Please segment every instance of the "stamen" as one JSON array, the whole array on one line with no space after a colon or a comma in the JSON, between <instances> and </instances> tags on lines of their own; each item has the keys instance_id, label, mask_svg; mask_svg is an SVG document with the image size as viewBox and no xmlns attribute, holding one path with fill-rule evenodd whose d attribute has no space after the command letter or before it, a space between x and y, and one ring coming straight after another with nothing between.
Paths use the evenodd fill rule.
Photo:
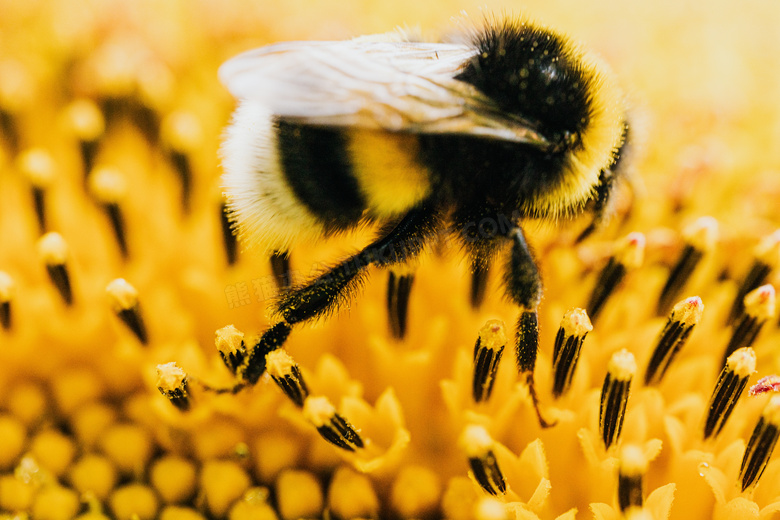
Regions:
<instances>
[{"instance_id":1,"label":"stamen","mask_svg":"<svg viewBox=\"0 0 780 520\"><path fill-rule=\"evenodd\" d=\"M556 336L554 347L552 367L554 376L552 395L557 398L567 392L573 379L583 343L586 336L593 328L587 313L582 309L577 308L569 310L565 313Z\"/></svg>"},{"instance_id":2,"label":"stamen","mask_svg":"<svg viewBox=\"0 0 780 520\"><path fill-rule=\"evenodd\" d=\"M622 429L631 383L637 369L634 355L624 349L613 354L608 365L608 371L603 384L600 402L600 410L599 429L606 449L618 442Z\"/></svg>"},{"instance_id":3,"label":"stamen","mask_svg":"<svg viewBox=\"0 0 780 520\"><path fill-rule=\"evenodd\" d=\"M125 280L121 278L117 278L108 284L106 291L109 297L111 304L113 310L122 321L135 335L142 344L148 344L148 337L138 302L138 293L136 289Z\"/></svg>"},{"instance_id":4,"label":"stamen","mask_svg":"<svg viewBox=\"0 0 780 520\"><path fill-rule=\"evenodd\" d=\"M626 236L618 246L616 251L610 259L599 275L587 306L587 312L591 321L595 322L607 300L621 282L628 271L639 267L643 263L645 244L645 238L643 234L635 232Z\"/></svg>"},{"instance_id":5,"label":"stamen","mask_svg":"<svg viewBox=\"0 0 780 520\"><path fill-rule=\"evenodd\" d=\"M41 237L38 242L38 251L46 266L50 278L55 287L58 291L66 305L71 305L73 302L73 297L70 278L66 265L66 261L68 256L68 247L61 235L55 232L50 232Z\"/></svg>"},{"instance_id":6,"label":"stamen","mask_svg":"<svg viewBox=\"0 0 780 520\"><path fill-rule=\"evenodd\" d=\"M12 154L15 154L19 146L19 139L18 126L15 115L9 111L4 106L0 105L0 135L2 135L7 143Z\"/></svg>"},{"instance_id":7,"label":"stamen","mask_svg":"<svg viewBox=\"0 0 780 520\"><path fill-rule=\"evenodd\" d=\"M725 425L732 412L750 377L756 371L756 356L753 350L747 346L737 350L729 356L715 386L709 402L707 415L704 426L704 439L717 436Z\"/></svg>"},{"instance_id":8,"label":"stamen","mask_svg":"<svg viewBox=\"0 0 780 520\"><path fill-rule=\"evenodd\" d=\"M191 202L192 180L192 169L188 154L197 148L203 140L200 122L195 115L187 112L176 112L167 116L162 123L162 135L170 153L170 157L175 169L179 175L182 186L182 206L185 213L189 213Z\"/></svg>"},{"instance_id":9,"label":"stamen","mask_svg":"<svg viewBox=\"0 0 780 520\"><path fill-rule=\"evenodd\" d=\"M97 153L99 142L105 131L105 121L102 113L97 105L92 100L86 99L79 99L72 102L66 109L65 115L79 144L83 165L85 175L92 171Z\"/></svg>"},{"instance_id":10,"label":"stamen","mask_svg":"<svg viewBox=\"0 0 780 520\"><path fill-rule=\"evenodd\" d=\"M414 274L397 274L391 269L388 276L387 306L390 329L394 338L401 339L405 336L407 326L408 304L412 286L414 281Z\"/></svg>"},{"instance_id":11,"label":"stamen","mask_svg":"<svg viewBox=\"0 0 780 520\"><path fill-rule=\"evenodd\" d=\"M281 291L292 286L291 274L290 259L289 253L280 252L276 251L271 254L270 261L272 271L277 286Z\"/></svg>"},{"instance_id":12,"label":"stamen","mask_svg":"<svg viewBox=\"0 0 780 520\"><path fill-rule=\"evenodd\" d=\"M731 324L741 317L744 312L744 299L747 294L762 285L773 268L780 264L780 229L768 236L763 238L754 251L754 262L745 278L739 288L727 320L727 324Z\"/></svg>"},{"instance_id":13,"label":"stamen","mask_svg":"<svg viewBox=\"0 0 780 520\"><path fill-rule=\"evenodd\" d=\"M238 250L237 243L237 238L232 229L233 224L231 222L229 217L230 211L227 204L227 201L223 199L220 205L220 218L223 240L228 265L233 265L236 263Z\"/></svg>"},{"instance_id":14,"label":"stamen","mask_svg":"<svg viewBox=\"0 0 780 520\"><path fill-rule=\"evenodd\" d=\"M538 340L539 336L538 321L538 315L536 311L523 311L520 316L518 322L516 336L516 356L518 368L518 372L521 378L525 375L525 380L537 417L542 428L547 428L555 425L557 421L549 422L542 416L539 398L535 388L534 372L538 349Z\"/></svg>"},{"instance_id":15,"label":"stamen","mask_svg":"<svg viewBox=\"0 0 780 520\"><path fill-rule=\"evenodd\" d=\"M467 455L471 469L474 478L485 491L492 495L504 494L506 490L506 483L493 451L494 441L486 429L478 425L469 425L464 430L460 438L460 445Z\"/></svg>"},{"instance_id":16,"label":"stamen","mask_svg":"<svg viewBox=\"0 0 780 520\"><path fill-rule=\"evenodd\" d=\"M621 449L620 456L618 478L618 501L621 512L626 514L629 509L641 509L643 505L643 478L647 470L648 462L641 448L635 445L627 445Z\"/></svg>"},{"instance_id":17,"label":"stamen","mask_svg":"<svg viewBox=\"0 0 780 520\"><path fill-rule=\"evenodd\" d=\"M773 286L767 284L756 289L747 294L744 299L744 312L738 320L724 354L723 363L735 351L739 348L752 345L764 324L774 315L776 298Z\"/></svg>"},{"instance_id":18,"label":"stamen","mask_svg":"<svg viewBox=\"0 0 780 520\"><path fill-rule=\"evenodd\" d=\"M780 376L776 375L770 375L762 378L754 385L750 388L749 393L750 396L755 396L769 392L780 392Z\"/></svg>"},{"instance_id":19,"label":"stamen","mask_svg":"<svg viewBox=\"0 0 780 520\"><path fill-rule=\"evenodd\" d=\"M224 363L229 370L235 375L240 375L240 372L247 358L247 353L244 341L244 334L232 325L229 325L215 331L215 344Z\"/></svg>"},{"instance_id":20,"label":"stamen","mask_svg":"<svg viewBox=\"0 0 780 520\"><path fill-rule=\"evenodd\" d=\"M46 203L46 193L54 180L55 172L55 167L53 159L47 151L39 148L35 148L26 151L19 156L18 163L19 169L31 184L35 210L40 233L45 233L47 226Z\"/></svg>"},{"instance_id":21,"label":"stamen","mask_svg":"<svg viewBox=\"0 0 780 520\"><path fill-rule=\"evenodd\" d=\"M472 272L470 298L471 307L475 309L480 307L484 299L489 277L489 264L480 262L474 262L472 266Z\"/></svg>"},{"instance_id":22,"label":"stamen","mask_svg":"<svg viewBox=\"0 0 780 520\"><path fill-rule=\"evenodd\" d=\"M237 393L247 386L256 384L266 370L266 355L280 348L284 343L291 330L290 326L284 322L280 322L266 331L251 348L247 349L243 333L231 325L218 329L215 333L215 344L226 367L241 381L230 387L214 387L201 381L197 381L205 390L216 393Z\"/></svg>"},{"instance_id":23,"label":"stamen","mask_svg":"<svg viewBox=\"0 0 780 520\"><path fill-rule=\"evenodd\" d=\"M299 367L288 353L283 349L278 349L266 355L266 364L268 373L282 390L298 407L302 407L305 400L308 396L309 392Z\"/></svg>"},{"instance_id":24,"label":"stamen","mask_svg":"<svg viewBox=\"0 0 780 520\"><path fill-rule=\"evenodd\" d=\"M19 134L18 115L33 103L35 99L35 84L29 65L17 59L11 59L8 53L0 63L0 78L4 79L0 83L0 131L8 145L10 153L14 154L18 151L19 143Z\"/></svg>"},{"instance_id":25,"label":"stamen","mask_svg":"<svg viewBox=\"0 0 780 520\"><path fill-rule=\"evenodd\" d=\"M0 325L6 330L10 330L12 325L12 309L11 305L13 298L15 286L14 282L10 275L4 271L0 271Z\"/></svg>"},{"instance_id":26,"label":"stamen","mask_svg":"<svg viewBox=\"0 0 780 520\"><path fill-rule=\"evenodd\" d=\"M472 390L474 401L478 403L490 399L497 371L507 340L504 324L499 320L489 320L480 330L474 349L474 369Z\"/></svg>"},{"instance_id":27,"label":"stamen","mask_svg":"<svg viewBox=\"0 0 780 520\"><path fill-rule=\"evenodd\" d=\"M88 181L88 190L103 207L108 215L123 258L127 258L128 252L126 238L126 230L123 215L119 205L124 200L127 191L124 177L121 172L113 168L102 167L97 169L90 174Z\"/></svg>"},{"instance_id":28,"label":"stamen","mask_svg":"<svg viewBox=\"0 0 780 520\"><path fill-rule=\"evenodd\" d=\"M704 256L714 249L718 233L718 223L713 217L702 217L697 220L683 232L686 244L676 264L671 270L666 283L660 294L656 312L659 316L665 314L667 310L677 298L696 267Z\"/></svg>"},{"instance_id":29,"label":"stamen","mask_svg":"<svg viewBox=\"0 0 780 520\"><path fill-rule=\"evenodd\" d=\"M700 297L692 297L679 302L675 305L661 334L651 357L646 371L644 380L646 385L655 385L661 382L669 366L687 341L693 329L701 319L704 307Z\"/></svg>"},{"instance_id":30,"label":"stamen","mask_svg":"<svg viewBox=\"0 0 780 520\"><path fill-rule=\"evenodd\" d=\"M181 411L185 411L189 410L191 404L187 387L188 385L188 379L186 373L174 362L157 365L157 372L158 376L157 383L158 390L169 399L169 401Z\"/></svg>"},{"instance_id":31,"label":"stamen","mask_svg":"<svg viewBox=\"0 0 780 520\"><path fill-rule=\"evenodd\" d=\"M139 69L135 78L137 82L137 99L133 101L132 119L134 124L140 129L150 145L154 147L158 146L161 127L160 114L166 112L172 104L175 96L174 87L176 81L173 71L164 63L159 60L149 59Z\"/></svg>"},{"instance_id":32,"label":"stamen","mask_svg":"<svg viewBox=\"0 0 780 520\"><path fill-rule=\"evenodd\" d=\"M741 483L741 488L743 492L755 486L760 478L768 463L780 435L780 396L773 396L765 407L748 443L742 462L738 479Z\"/></svg>"},{"instance_id":33,"label":"stamen","mask_svg":"<svg viewBox=\"0 0 780 520\"><path fill-rule=\"evenodd\" d=\"M303 414L317 429L321 436L327 441L347 451L354 451L365 446L359 434L349 422L336 412L335 408L326 397L307 397L303 404Z\"/></svg>"}]
</instances>

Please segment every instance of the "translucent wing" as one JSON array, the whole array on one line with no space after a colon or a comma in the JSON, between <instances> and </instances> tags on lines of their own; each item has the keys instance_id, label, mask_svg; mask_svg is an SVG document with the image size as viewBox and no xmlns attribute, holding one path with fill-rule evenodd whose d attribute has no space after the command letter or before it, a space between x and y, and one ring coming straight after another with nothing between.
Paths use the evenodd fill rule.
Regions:
<instances>
[{"instance_id":1,"label":"translucent wing","mask_svg":"<svg viewBox=\"0 0 780 520\"><path fill-rule=\"evenodd\" d=\"M527 120L501 112L490 100L470 84L452 79L475 53L474 49L463 45L414 42L390 42L359 39L339 42L285 42L246 52L226 62L220 69L220 78L236 98L260 103L275 115L313 125L334 126L351 126L400 132L464 134L531 144L544 149L549 145Z\"/></svg>"}]
</instances>

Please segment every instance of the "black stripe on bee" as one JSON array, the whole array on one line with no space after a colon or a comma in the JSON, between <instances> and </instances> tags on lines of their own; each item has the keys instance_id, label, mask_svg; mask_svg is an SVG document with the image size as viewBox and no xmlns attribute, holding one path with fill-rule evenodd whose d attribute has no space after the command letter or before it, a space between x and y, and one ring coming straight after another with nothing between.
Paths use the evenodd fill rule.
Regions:
<instances>
[{"instance_id":1,"label":"black stripe on bee","mask_svg":"<svg viewBox=\"0 0 780 520\"><path fill-rule=\"evenodd\" d=\"M359 189L347 149L348 141L346 134L341 130L301 124L280 119L276 123L278 134L278 149L284 177L300 202L306 206L325 226L326 230L334 231L351 227L359 221L365 208L365 200Z\"/></svg>"}]
</instances>

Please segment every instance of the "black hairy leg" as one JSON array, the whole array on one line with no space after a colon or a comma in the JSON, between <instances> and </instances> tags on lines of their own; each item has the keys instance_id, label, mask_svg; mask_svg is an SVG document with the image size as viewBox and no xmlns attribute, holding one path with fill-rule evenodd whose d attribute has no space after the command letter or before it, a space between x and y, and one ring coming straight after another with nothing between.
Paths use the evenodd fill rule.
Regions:
<instances>
[{"instance_id":1,"label":"black hairy leg","mask_svg":"<svg viewBox=\"0 0 780 520\"><path fill-rule=\"evenodd\" d=\"M610 167L601 170L594 198L592 202L593 220L577 237L576 243L581 242L604 225L611 215L613 202L617 191L618 178L626 177L624 170L627 156L631 151L631 142L630 138L631 128L626 121L623 126L622 137L623 142L614 161Z\"/></svg>"},{"instance_id":2,"label":"black hairy leg","mask_svg":"<svg viewBox=\"0 0 780 520\"><path fill-rule=\"evenodd\" d=\"M476 204L457 209L452 216L452 229L457 235L471 264L472 276L471 303L475 307L479 306L484 296L484 292L490 265L504 243L504 239L516 225L519 214L504 211L501 207L488 205L481 202Z\"/></svg>"},{"instance_id":3,"label":"black hairy leg","mask_svg":"<svg viewBox=\"0 0 780 520\"><path fill-rule=\"evenodd\" d=\"M504 279L505 291L508 298L519 307L521 312L517 323L516 340L516 351L518 371L527 384L541 427L548 427L554 424L545 420L541 413L534 383L534 371L538 347L538 318L537 311L542 295L542 287L541 278L535 261L522 229L517 223L518 215L513 215L496 207L487 207L483 205L459 210L453 215L454 227L470 259L473 270L472 281L472 304L475 291L484 291L484 287L480 288L479 284L484 285L487 271L491 262L500 249L507 241L511 244Z\"/></svg>"},{"instance_id":4,"label":"black hairy leg","mask_svg":"<svg viewBox=\"0 0 780 520\"><path fill-rule=\"evenodd\" d=\"M277 307L277 314L287 323L294 324L316 318L330 315L340 306L347 303L351 298L353 290L358 287L366 275L368 266L387 267L405 263L417 257L434 235L438 227L438 211L428 204L407 213L390 232L378 238L359 252L343 261L303 286L290 290L280 297Z\"/></svg>"},{"instance_id":5,"label":"black hairy leg","mask_svg":"<svg viewBox=\"0 0 780 520\"><path fill-rule=\"evenodd\" d=\"M577 236L576 243L581 242L587 238L594 232L603 226L608 217L610 207L609 203L613 196L616 189L616 177L612 170L606 169L601 171L599 178L599 182L596 187L596 191L593 203L593 218L589 225Z\"/></svg>"},{"instance_id":6,"label":"black hairy leg","mask_svg":"<svg viewBox=\"0 0 780 520\"><path fill-rule=\"evenodd\" d=\"M465 251L471 262L471 278L470 301L473 308L478 308L484 299L491 261L503 241L501 237L514 227L512 220L515 216L501 210L496 206L481 204L468 205L455 211L452 217L454 231L464 246ZM405 336L408 305L414 275L405 271L401 274L392 271L388 278L387 306L391 333L399 340Z\"/></svg>"},{"instance_id":7,"label":"black hairy leg","mask_svg":"<svg viewBox=\"0 0 780 520\"><path fill-rule=\"evenodd\" d=\"M501 210L499 207L480 204L458 209L453 216L453 229L462 243L471 265L471 277L470 300L471 306L476 309L481 305L484 299L488 281L490 265L503 241L503 237L516 225L512 222L517 216Z\"/></svg>"},{"instance_id":8,"label":"black hairy leg","mask_svg":"<svg viewBox=\"0 0 780 520\"><path fill-rule=\"evenodd\" d=\"M523 232L518 225L509 232L508 237L512 245L505 277L506 292L508 297L520 307L520 314L517 325L516 334L516 354L518 371L521 377L524 377L540 424L544 428L554 426L555 422L546 421L541 413L539 402L535 387L534 372L538 350L539 335L538 322L538 307L542 294L541 278L537 266Z\"/></svg>"},{"instance_id":9,"label":"black hairy leg","mask_svg":"<svg viewBox=\"0 0 780 520\"><path fill-rule=\"evenodd\" d=\"M508 266L505 276L505 280L507 296L525 312L536 312L540 302L542 294L541 278L537 266L523 232L518 225L509 232L508 237L512 244Z\"/></svg>"},{"instance_id":10,"label":"black hairy leg","mask_svg":"<svg viewBox=\"0 0 780 520\"><path fill-rule=\"evenodd\" d=\"M410 261L419 255L438 229L440 211L432 205L424 205L406 214L391 231L381 236L363 249L302 286L290 289L281 295L277 303L276 313L280 319L264 333L250 350L246 368L241 372L252 377L247 383L254 384L265 370L267 354L282 347L291 332L293 325L329 315L348 302L364 280L370 266L389 267Z\"/></svg>"}]
</instances>

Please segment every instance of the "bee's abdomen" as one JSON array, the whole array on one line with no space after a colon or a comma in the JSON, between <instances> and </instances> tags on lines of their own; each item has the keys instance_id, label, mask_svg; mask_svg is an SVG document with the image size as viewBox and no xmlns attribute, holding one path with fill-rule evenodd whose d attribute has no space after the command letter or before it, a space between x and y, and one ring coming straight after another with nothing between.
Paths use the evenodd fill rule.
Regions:
<instances>
[{"instance_id":1,"label":"bee's abdomen","mask_svg":"<svg viewBox=\"0 0 780 520\"><path fill-rule=\"evenodd\" d=\"M393 132L356 128L352 128L346 132L348 139L348 153L353 165L355 178L366 203L369 218L381 220L400 217L429 197L433 189L430 169L420 161L420 143L418 134Z\"/></svg>"},{"instance_id":2,"label":"bee's abdomen","mask_svg":"<svg viewBox=\"0 0 780 520\"><path fill-rule=\"evenodd\" d=\"M348 140L343 130L317 127L281 120L276 123L278 128L277 143L280 164L287 183L297 198L323 225L326 231L336 231L351 227L358 223L366 207L365 201L358 184L348 152Z\"/></svg>"}]
</instances>

